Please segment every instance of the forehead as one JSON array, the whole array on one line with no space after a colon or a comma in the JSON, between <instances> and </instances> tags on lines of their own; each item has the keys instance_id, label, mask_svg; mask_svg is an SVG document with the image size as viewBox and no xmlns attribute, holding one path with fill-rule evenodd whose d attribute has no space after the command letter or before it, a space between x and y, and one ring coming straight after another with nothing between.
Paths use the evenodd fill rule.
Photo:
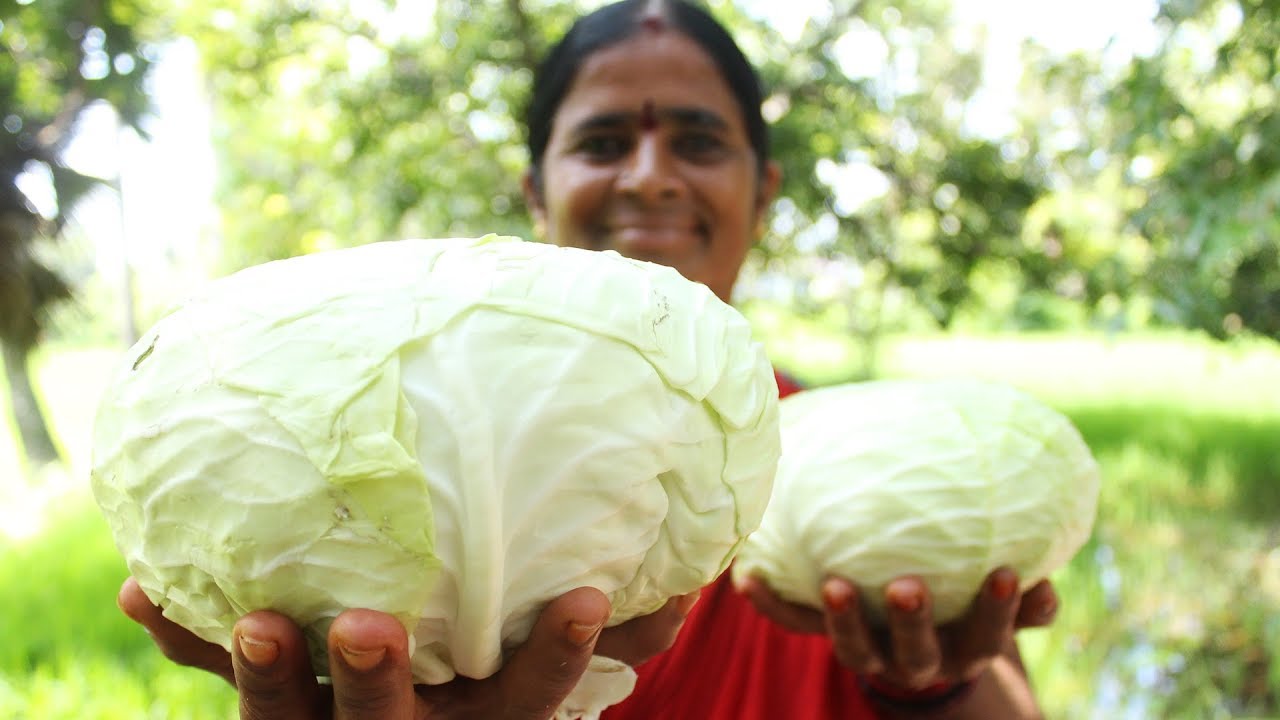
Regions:
<instances>
[{"instance_id":1,"label":"forehead","mask_svg":"<svg viewBox=\"0 0 1280 720\"><path fill-rule=\"evenodd\" d=\"M745 134L740 109L732 92L712 58L693 41L679 32L668 30L659 33L642 32L622 42L597 51L585 59L555 116L554 131L568 129L595 115L620 112L635 112L651 100L659 109L670 106L702 109L720 116L731 130Z\"/></svg>"}]
</instances>

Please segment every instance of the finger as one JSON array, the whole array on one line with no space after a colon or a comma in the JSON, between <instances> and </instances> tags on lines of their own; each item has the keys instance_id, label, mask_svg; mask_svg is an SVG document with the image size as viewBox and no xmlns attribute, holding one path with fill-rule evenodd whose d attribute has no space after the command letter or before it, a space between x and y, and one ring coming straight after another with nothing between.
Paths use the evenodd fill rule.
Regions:
<instances>
[{"instance_id":1,"label":"finger","mask_svg":"<svg viewBox=\"0 0 1280 720\"><path fill-rule=\"evenodd\" d=\"M498 677L500 695L505 704L505 718L512 720L543 720L550 717L576 684L587 666L603 626L610 616L611 606L604 594L592 588L579 588L557 598L540 615L525 643L518 648L507 661Z\"/></svg>"},{"instance_id":2,"label":"finger","mask_svg":"<svg viewBox=\"0 0 1280 720\"><path fill-rule=\"evenodd\" d=\"M626 622L618 626L603 630L595 647L595 654L619 660L634 667L671 647L700 596L700 591L671 598L656 612Z\"/></svg>"},{"instance_id":3,"label":"finger","mask_svg":"<svg viewBox=\"0 0 1280 720\"><path fill-rule=\"evenodd\" d=\"M923 687L935 679L941 668L941 656L939 640L933 625L931 599L924 584L918 577L906 576L891 581L885 591L886 610L889 630L889 639L892 655L888 662L888 670L895 681L909 688Z\"/></svg>"},{"instance_id":4,"label":"finger","mask_svg":"<svg viewBox=\"0 0 1280 720\"><path fill-rule=\"evenodd\" d=\"M754 577L747 577L737 585L738 591L744 593L759 612L782 626L797 632L816 634L827 634L824 614L820 611L785 601L779 596L761 579Z\"/></svg>"},{"instance_id":5,"label":"finger","mask_svg":"<svg viewBox=\"0 0 1280 720\"><path fill-rule=\"evenodd\" d=\"M407 720L415 715L415 697L408 651L408 639L404 627L392 616L371 610L353 609L341 613L331 625L328 636L328 647L333 688L333 716L335 720Z\"/></svg>"},{"instance_id":6,"label":"finger","mask_svg":"<svg viewBox=\"0 0 1280 720\"><path fill-rule=\"evenodd\" d=\"M284 616L267 611L257 611L242 617L233 628L233 664L238 694L241 720L300 720L317 717L319 690L310 662L305 639L297 626Z\"/></svg>"},{"instance_id":7,"label":"finger","mask_svg":"<svg viewBox=\"0 0 1280 720\"><path fill-rule=\"evenodd\" d=\"M846 668L861 674L877 674L883 672L884 666L864 616L861 602L856 587L848 581L840 578L829 578L822 586L827 631L832 640L837 659Z\"/></svg>"},{"instance_id":8,"label":"finger","mask_svg":"<svg viewBox=\"0 0 1280 720\"><path fill-rule=\"evenodd\" d=\"M1007 567L1001 567L989 574L962 621L955 636L956 646L951 648L949 670L958 677L972 677L987 666L990 660L1000 654L1013 632L1013 625L1019 606L1019 580L1015 571Z\"/></svg>"},{"instance_id":9,"label":"finger","mask_svg":"<svg viewBox=\"0 0 1280 720\"><path fill-rule=\"evenodd\" d=\"M1046 579L1039 582L1023 593L1014 625L1017 629L1049 626L1054 622L1058 609L1058 597L1051 582Z\"/></svg>"},{"instance_id":10,"label":"finger","mask_svg":"<svg viewBox=\"0 0 1280 720\"><path fill-rule=\"evenodd\" d=\"M117 597L117 604L125 615L142 626L149 633L158 649L170 660L176 663L201 669L217 674L231 684L235 683L230 655L223 647L202 639L165 617L160 608L150 601L133 577L129 577L123 583Z\"/></svg>"}]
</instances>

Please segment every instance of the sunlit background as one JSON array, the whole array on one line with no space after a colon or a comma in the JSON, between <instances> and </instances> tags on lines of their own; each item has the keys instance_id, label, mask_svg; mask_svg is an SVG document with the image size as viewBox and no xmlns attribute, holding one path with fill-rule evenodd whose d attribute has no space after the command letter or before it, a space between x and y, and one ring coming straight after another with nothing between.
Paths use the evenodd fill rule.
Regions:
<instances>
[{"instance_id":1,"label":"sunlit background","mask_svg":"<svg viewBox=\"0 0 1280 720\"><path fill-rule=\"evenodd\" d=\"M1095 537L1055 579L1064 601L1055 627L1021 634L1027 665L1050 718L1280 718L1280 236L1280 4L1267 0L922 0L914 3L742 0L708 3L762 70L769 91L764 110L786 178L766 236L752 254L735 302L751 318L777 365L812 385L890 376L976 375L1014 382L1066 412L1082 431L1103 465L1105 485ZM113 605L125 571L86 490L94 405L120 352L171 305L204 281L265 260L392 238L507 232L532 237L518 183L526 163L519 122L533 61L588 3L544 0L294 0L284 4L243 0L34 0L0 4L0 330L6 374L0 423L0 630L0 718L233 718L235 697L220 681L167 663Z\"/></svg>"}]
</instances>

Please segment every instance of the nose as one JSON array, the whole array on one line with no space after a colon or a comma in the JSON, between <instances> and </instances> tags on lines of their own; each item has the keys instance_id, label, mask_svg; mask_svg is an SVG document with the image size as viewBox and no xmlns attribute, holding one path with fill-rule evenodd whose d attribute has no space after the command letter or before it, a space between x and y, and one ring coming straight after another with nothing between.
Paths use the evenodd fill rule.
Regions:
<instances>
[{"instance_id":1,"label":"nose","mask_svg":"<svg viewBox=\"0 0 1280 720\"><path fill-rule=\"evenodd\" d=\"M635 196L647 202L658 202L678 199L684 192L685 186L677 160L658 132L645 132L641 137L630 154L617 179L617 186L620 192Z\"/></svg>"}]
</instances>

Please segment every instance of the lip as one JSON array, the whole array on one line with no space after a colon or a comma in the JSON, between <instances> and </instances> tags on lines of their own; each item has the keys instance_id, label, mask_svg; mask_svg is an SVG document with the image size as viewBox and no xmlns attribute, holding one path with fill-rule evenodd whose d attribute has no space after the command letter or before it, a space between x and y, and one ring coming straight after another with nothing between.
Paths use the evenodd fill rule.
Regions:
<instances>
[{"instance_id":1,"label":"lip","mask_svg":"<svg viewBox=\"0 0 1280 720\"><path fill-rule=\"evenodd\" d=\"M603 228L603 235L607 240L607 245L616 249L626 255L644 255L667 254L673 252L686 251L706 244L709 239L709 234L704 224L694 221L667 222L645 219L632 222L611 222Z\"/></svg>"}]
</instances>

